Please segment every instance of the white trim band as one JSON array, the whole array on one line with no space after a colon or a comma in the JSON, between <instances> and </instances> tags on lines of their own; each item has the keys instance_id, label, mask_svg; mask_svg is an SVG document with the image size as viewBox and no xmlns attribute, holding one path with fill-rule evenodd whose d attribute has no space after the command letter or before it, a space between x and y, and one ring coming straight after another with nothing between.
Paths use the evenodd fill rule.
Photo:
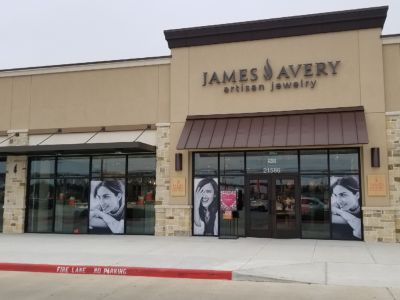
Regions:
<instances>
[{"instance_id":1,"label":"white trim band","mask_svg":"<svg viewBox=\"0 0 400 300\"><path fill-rule=\"evenodd\" d=\"M390 44L400 44L400 36L392 36L384 37L383 35L382 39L382 43L383 45Z\"/></svg>"},{"instance_id":2,"label":"white trim band","mask_svg":"<svg viewBox=\"0 0 400 300\"><path fill-rule=\"evenodd\" d=\"M394 111L392 112L386 112L385 115L388 116L396 116L400 115L400 111Z\"/></svg>"}]
</instances>

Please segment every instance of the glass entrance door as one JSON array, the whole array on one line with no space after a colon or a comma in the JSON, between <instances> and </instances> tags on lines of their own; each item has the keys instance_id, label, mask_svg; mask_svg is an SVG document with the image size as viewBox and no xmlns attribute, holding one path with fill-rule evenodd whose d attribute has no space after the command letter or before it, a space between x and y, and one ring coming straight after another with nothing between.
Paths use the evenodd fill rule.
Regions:
<instances>
[{"instance_id":1,"label":"glass entrance door","mask_svg":"<svg viewBox=\"0 0 400 300\"><path fill-rule=\"evenodd\" d=\"M247 178L247 192L246 203L247 217L246 236L255 237L295 238L300 237L299 222L299 218L298 183L297 176L291 175L259 174L261 175L252 175Z\"/></svg>"},{"instance_id":2,"label":"glass entrance door","mask_svg":"<svg viewBox=\"0 0 400 300\"><path fill-rule=\"evenodd\" d=\"M246 219L248 220L247 225L246 235L256 237L270 237L272 231L271 224L272 226L271 213L271 181L267 176L263 175L253 175L247 179L247 201L246 206L247 214Z\"/></svg>"}]
</instances>

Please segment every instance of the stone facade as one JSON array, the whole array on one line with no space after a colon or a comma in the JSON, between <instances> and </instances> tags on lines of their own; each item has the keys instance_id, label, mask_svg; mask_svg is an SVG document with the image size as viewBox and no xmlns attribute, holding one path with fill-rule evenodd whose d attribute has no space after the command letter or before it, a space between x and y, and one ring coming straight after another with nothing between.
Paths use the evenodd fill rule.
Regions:
<instances>
[{"instance_id":1,"label":"stone facade","mask_svg":"<svg viewBox=\"0 0 400 300\"><path fill-rule=\"evenodd\" d=\"M5 196L4 203L3 228L3 233L23 233L24 231L26 189L27 169L27 156L8 156L6 166ZM10 138L8 141L9 145L24 145L28 144L28 136L27 131L10 131L8 133Z\"/></svg>"},{"instance_id":2,"label":"stone facade","mask_svg":"<svg viewBox=\"0 0 400 300\"><path fill-rule=\"evenodd\" d=\"M363 210L364 237L365 241L399 242L400 242L400 112L388 112L386 118L387 143L388 149L388 178L390 206L384 207L364 207ZM381 155L385 155L383 152Z\"/></svg>"},{"instance_id":3,"label":"stone facade","mask_svg":"<svg viewBox=\"0 0 400 300\"><path fill-rule=\"evenodd\" d=\"M155 124L157 125L157 148L156 187L155 226L155 235L160 236L186 236L191 235L191 207L187 205L170 205L170 170L171 166L170 155L170 127L169 123Z\"/></svg>"},{"instance_id":4,"label":"stone facade","mask_svg":"<svg viewBox=\"0 0 400 300\"><path fill-rule=\"evenodd\" d=\"M170 123L160 123L156 124L157 128L157 137L156 168L156 187L155 226L155 235L160 236L164 236L166 233L166 227L165 208L164 206L169 204L170 186L170 164L171 166L170 157Z\"/></svg>"},{"instance_id":5,"label":"stone facade","mask_svg":"<svg viewBox=\"0 0 400 300\"><path fill-rule=\"evenodd\" d=\"M393 113L387 113L386 121L387 123L387 132L388 154L389 192L390 202L392 207L394 207L396 211L395 215L396 233L396 238L397 242L400 242L400 112L395 112Z\"/></svg>"},{"instance_id":6,"label":"stone facade","mask_svg":"<svg viewBox=\"0 0 400 300\"><path fill-rule=\"evenodd\" d=\"M156 235L157 233L157 223L159 223L159 226L162 226L164 230L163 235L168 236L191 236L191 206L185 205L167 205L165 206L160 206L156 207Z\"/></svg>"},{"instance_id":7,"label":"stone facade","mask_svg":"<svg viewBox=\"0 0 400 300\"><path fill-rule=\"evenodd\" d=\"M363 210L364 239L365 241L372 242L388 242L392 243L396 242L396 209L390 207L386 208L382 207L364 207Z\"/></svg>"}]
</instances>

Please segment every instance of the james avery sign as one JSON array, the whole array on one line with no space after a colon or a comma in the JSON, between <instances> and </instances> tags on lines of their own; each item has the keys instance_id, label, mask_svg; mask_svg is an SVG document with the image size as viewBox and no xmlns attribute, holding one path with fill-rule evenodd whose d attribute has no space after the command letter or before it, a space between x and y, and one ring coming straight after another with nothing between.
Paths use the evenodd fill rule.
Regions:
<instances>
[{"instance_id":1,"label":"james avery sign","mask_svg":"<svg viewBox=\"0 0 400 300\"><path fill-rule=\"evenodd\" d=\"M278 68L279 72L274 75L274 69L267 58L265 65L261 68L252 68L236 69L231 71L211 72L203 72L202 83L202 87L217 85L222 85L225 93L256 92L265 90L265 84L270 83L269 91L272 92L280 90L305 88L314 89L317 83L318 78L336 75L340 65L340 61L336 60L324 62L308 63L284 65Z\"/></svg>"}]
</instances>

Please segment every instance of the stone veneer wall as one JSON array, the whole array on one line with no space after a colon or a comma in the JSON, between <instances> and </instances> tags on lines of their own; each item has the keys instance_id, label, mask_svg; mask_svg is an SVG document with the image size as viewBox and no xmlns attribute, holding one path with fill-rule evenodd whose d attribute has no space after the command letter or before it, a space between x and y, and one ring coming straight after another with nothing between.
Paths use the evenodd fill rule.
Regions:
<instances>
[{"instance_id":1,"label":"stone veneer wall","mask_svg":"<svg viewBox=\"0 0 400 300\"><path fill-rule=\"evenodd\" d=\"M391 207L363 207L364 240L370 242L387 242L392 243L396 242L396 227L395 223L396 215L396 209Z\"/></svg>"},{"instance_id":2,"label":"stone veneer wall","mask_svg":"<svg viewBox=\"0 0 400 300\"><path fill-rule=\"evenodd\" d=\"M395 224L396 238L397 242L400 242L400 112L396 112L392 113L387 113L386 121L387 123L387 132L388 154L389 183L389 194L391 206L395 208Z\"/></svg>"},{"instance_id":3,"label":"stone veneer wall","mask_svg":"<svg viewBox=\"0 0 400 300\"><path fill-rule=\"evenodd\" d=\"M163 235L168 236L191 236L191 207L187 205L164 205L156 208L156 229L157 227L157 222L161 222L164 228L164 232ZM158 215L161 219L157 221L157 211ZM155 235L160 235L162 234L157 234L157 230Z\"/></svg>"},{"instance_id":4,"label":"stone veneer wall","mask_svg":"<svg viewBox=\"0 0 400 300\"><path fill-rule=\"evenodd\" d=\"M169 203L170 197L170 169L172 165L170 159L170 123L160 123L156 124L157 130L157 150L156 157L157 161L156 172L156 187L155 226L155 235L160 236L186 236L191 234L191 210L189 205L172 205Z\"/></svg>"},{"instance_id":5,"label":"stone veneer wall","mask_svg":"<svg viewBox=\"0 0 400 300\"><path fill-rule=\"evenodd\" d=\"M400 112L388 112L386 118L386 126L388 153L388 176L389 194L390 206L386 207L363 207L364 240L367 241L400 242ZM385 155L385 153L381 153L381 155Z\"/></svg>"},{"instance_id":6,"label":"stone veneer wall","mask_svg":"<svg viewBox=\"0 0 400 300\"><path fill-rule=\"evenodd\" d=\"M27 167L27 156L8 156L6 166L5 196L4 203L3 228L3 233L24 233L25 208ZM28 144L28 136L27 131L9 131L9 145L14 145L16 146Z\"/></svg>"},{"instance_id":7,"label":"stone veneer wall","mask_svg":"<svg viewBox=\"0 0 400 300\"><path fill-rule=\"evenodd\" d=\"M157 134L156 167L156 182L155 215L155 235L160 236L164 236L166 233L166 223L165 210L164 205L168 205L169 201L170 180L169 176L170 170L170 139L169 141L170 123L162 123L160 124L156 124L157 130Z\"/></svg>"}]
</instances>

